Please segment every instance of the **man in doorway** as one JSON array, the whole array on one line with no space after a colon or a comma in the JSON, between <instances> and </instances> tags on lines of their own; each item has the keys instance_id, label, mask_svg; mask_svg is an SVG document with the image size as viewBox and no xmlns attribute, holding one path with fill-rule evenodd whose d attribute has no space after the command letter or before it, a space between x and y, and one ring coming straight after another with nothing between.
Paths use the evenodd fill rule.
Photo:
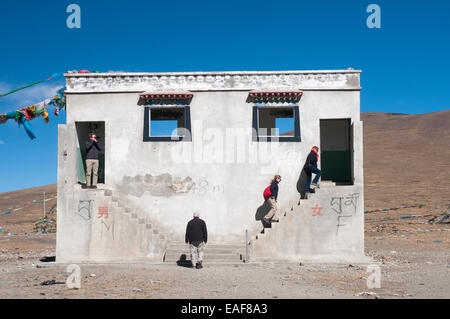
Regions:
<instances>
[{"instance_id":1,"label":"man in doorway","mask_svg":"<svg viewBox=\"0 0 450 319\"><path fill-rule=\"evenodd\" d=\"M321 176L322 175L322 171L317 167L317 163L319 158L319 153L318 155L319 148L316 146L314 146L308 156L306 160L303 168L307 176L307 180L305 190L306 193L311 193L315 192L310 189L311 185L317 187L315 188L320 188L320 187L318 183ZM317 174L311 184L312 177L312 173Z\"/></svg>"},{"instance_id":2,"label":"man in doorway","mask_svg":"<svg viewBox=\"0 0 450 319\"><path fill-rule=\"evenodd\" d=\"M186 244L189 244L191 260L193 266L197 269L203 268L202 263L204 246L206 245L207 241L207 230L206 223L198 217L200 216L198 212L194 212L193 219L188 222L186 230L185 239Z\"/></svg>"},{"instance_id":3,"label":"man in doorway","mask_svg":"<svg viewBox=\"0 0 450 319\"><path fill-rule=\"evenodd\" d=\"M102 151L101 147L98 143L97 136L93 133L89 133L89 140L85 142L86 150L86 185L82 188L97 188L98 174L99 162L98 157L99 151ZM91 175L93 175L92 178L92 185L91 182Z\"/></svg>"}]
</instances>

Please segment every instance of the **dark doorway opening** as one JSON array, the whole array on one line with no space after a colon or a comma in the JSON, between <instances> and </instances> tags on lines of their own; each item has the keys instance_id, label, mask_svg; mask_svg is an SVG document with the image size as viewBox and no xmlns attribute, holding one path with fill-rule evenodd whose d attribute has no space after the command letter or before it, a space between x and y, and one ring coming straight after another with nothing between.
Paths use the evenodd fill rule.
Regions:
<instances>
[{"instance_id":1,"label":"dark doorway opening","mask_svg":"<svg viewBox=\"0 0 450 319\"><path fill-rule=\"evenodd\" d=\"M82 184L86 184L86 149L85 144L89 139L89 133L93 133L96 134L98 142L101 146L101 150L99 154L98 183L103 185L105 182L105 122L76 122L77 140L77 170L78 182Z\"/></svg>"},{"instance_id":2,"label":"dark doorway opening","mask_svg":"<svg viewBox=\"0 0 450 319\"><path fill-rule=\"evenodd\" d=\"M353 184L353 157L352 153L353 147L353 137L352 132L351 119L322 119L320 122L320 139L321 143L320 148L321 160L322 180L327 180L332 181L338 184L351 185Z\"/></svg>"}]
</instances>

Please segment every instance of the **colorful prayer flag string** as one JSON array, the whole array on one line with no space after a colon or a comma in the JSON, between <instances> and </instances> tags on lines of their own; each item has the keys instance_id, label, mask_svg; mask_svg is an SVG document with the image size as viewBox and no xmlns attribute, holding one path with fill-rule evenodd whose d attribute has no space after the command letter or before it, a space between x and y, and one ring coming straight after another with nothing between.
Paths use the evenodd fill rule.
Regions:
<instances>
[{"instance_id":1,"label":"colorful prayer flag string","mask_svg":"<svg viewBox=\"0 0 450 319\"><path fill-rule=\"evenodd\" d=\"M19 126L23 125L25 130L27 134L31 139L35 139L36 137L32 130L31 126L29 122L30 121L38 117L42 116L44 120L48 125L49 119L48 112L46 108L51 105L51 106L55 106L55 115L57 116L61 110L65 108L66 103L65 94L65 87L58 90L56 94L53 98L45 100L36 104L18 109L17 111L0 114L0 124L4 124L11 119L15 120Z\"/></svg>"},{"instance_id":2,"label":"colorful prayer flag string","mask_svg":"<svg viewBox=\"0 0 450 319\"><path fill-rule=\"evenodd\" d=\"M11 119L15 120L19 126L23 125L27 134L32 140L36 138L35 134L33 132L29 121L37 117L42 116L47 125L49 122L48 112L46 108L50 105L52 105L56 107L54 114L57 116L61 110L65 108L66 104L65 93L65 87L60 89L52 99L48 99L39 103L26 107L21 108L16 111L0 114L0 124L4 124ZM62 75L64 73L54 73L51 77L22 87L0 95L0 98L24 89L55 78ZM99 71L95 71L91 72L87 70L73 70L66 73L102 73Z\"/></svg>"},{"instance_id":3,"label":"colorful prayer flag string","mask_svg":"<svg viewBox=\"0 0 450 319\"><path fill-rule=\"evenodd\" d=\"M51 80L62 75L62 73L55 73L50 77L40 81L35 82L30 84L13 90L4 94L1 94L0 97L1 98L19 91L33 86L44 82L47 81Z\"/></svg>"}]
</instances>

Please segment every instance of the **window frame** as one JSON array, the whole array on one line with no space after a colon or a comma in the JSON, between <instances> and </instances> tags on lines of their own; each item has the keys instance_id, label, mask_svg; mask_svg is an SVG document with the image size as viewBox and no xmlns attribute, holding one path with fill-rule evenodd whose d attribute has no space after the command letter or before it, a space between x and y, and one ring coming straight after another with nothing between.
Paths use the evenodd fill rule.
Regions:
<instances>
[{"instance_id":1,"label":"window frame","mask_svg":"<svg viewBox=\"0 0 450 319\"><path fill-rule=\"evenodd\" d=\"M192 140L191 122L190 111L190 105L164 105L160 104L158 105L149 105L144 107L144 119L143 138L143 142L191 142ZM151 136L150 134L151 130L150 126L151 120L151 109L184 109L184 127L189 133L188 135L176 136Z\"/></svg>"},{"instance_id":2,"label":"window frame","mask_svg":"<svg viewBox=\"0 0 450 319\"><path fill-rule=\"evenodd\" d=\"M298 105L278 105L268 104L258 105L258 104L253 106L252 126L253 128L252 140L255 142L301 142L300 118L299 107ZM278 109L286 109L290 108L293 110L294 126L294 136L259 136L259 109Z\"/></svg>"}]
</instances>

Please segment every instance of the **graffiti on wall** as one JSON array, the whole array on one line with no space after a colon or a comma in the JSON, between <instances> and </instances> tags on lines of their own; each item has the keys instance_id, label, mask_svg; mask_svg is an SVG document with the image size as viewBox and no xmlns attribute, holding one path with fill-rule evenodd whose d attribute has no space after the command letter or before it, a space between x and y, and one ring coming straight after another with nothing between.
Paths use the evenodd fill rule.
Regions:
<instances>
[{"instance_id":1,"label":"graffiti on wall","mask_svg":"<svg viewBox=\"0 0 450 319\"><path fill-rule=\"evenodd\" d=\"M84 219L86 221L90 220L91 218L91 214L92 204L93 200L79 200L78 207L77 211L74 213Z\"/></svg>"},{"instance_id":2,"label":"graffiti on wall","mask_svg":"<svg viewBox=\"0 0 450 319\"><path fill-rule=\"evenodd\" d=\"M218 184L213 184L206 180L202 180L199 182L193 182L192 177L186 177L183 179L179 177L174 177L167 173L155 176L148 174L144 176L139 175L132 177L125 176L122 181L117 187L118 191L123 194L137 196L135 197L140 197L147 193L153 196L164 197L171 197L179 194L188 193L188 192L202 196L209 194L219 195L225 193L225 189L224 185Z\"/></svg>"},{"instance_id":3,"label":"graffiti on wall","mask_svg":"<svg viewBox=\"0 0 450 319\"><path fill-rule=\"evenodd\" d=\"M336 197L331 197L330 203L330 207L332 211L337 215L336 234L337 236L340 228L346 226L345 221L352 217L356 213L359 196L359 193L353 193L346 196Z\"/></svg>"},{"instance_id":4,"label":"graffiti on wall","mask_svg":"<svg viewBox=\"0 0 450 319\"><path fill-rule=\"evenodd\" d=\"M312 208L313 212L312 216L323 216L323 213L322 215L321 210L325 207L319 207L316 203L316 206Z\"/></svg>"},{"instance_id":5,"label":"graffiti on wall","mask_svg":"<svg viewBox=\"0 0 450 319\"><path fill-rule=\"evenodd\" d=\"M111 221L109 222L103 219L101 221L101 230L100 237L102 238L105 236L111 235L113 241L115 236L114 221Z\"/></svg>"},{"instance_id":6,"label":"graffiti on wall","mask_svg":"<svg viewBox=\"0 0 450 319\"><path fill-rule=\"evenodd\" d=\"M193 183L191 177L186 177L183 179L179 177L172 177L172 175L167 173L155 176L148 174L144 176L138 175L133 177L125 176L122 181L117 187L117 188L120 193L140 197L146 193L148 193L153 196L170 197L182 193L187 193L191 188Z\"/></svg>"},{"instance_id":7,"label":"graffiti on wall","mask_svg":"<svg viewBox=\"0 0 450 319\"><path fill-rule=\"evenodd\" d=\"M98 207L98 218L101 219L99 218L107 219L109 217L108 208L109 207Z\"/></svg>"},{"instance_id":8,"label":"graffiti on wall","mask_svg":"<svg viewBox=\"0 0 450 319\"><path fill-rule=\"evenodd\" d=\"M114 240L115 234L114 224L114 220L109 219L110 215L109 212L109 208L106 206L99 206L98 208L97 219L100 219L101 225L100 237L102 238L105 236L110 235L113 240Z\"/></svg>"},{"instance_id":9,"label":"graffiti on wall","mask_svg":"<svg viewBox=\"0 0 450 319\"><path fill-rule=\"evenodd\" d=\"M202 196L209 194L224 194L225 190L225 189L224 185L210 185L210 184L207 180L203 180L198 183L199 184L193 183L191 189L192 193Z\"/></svg>"}]
</instances>

